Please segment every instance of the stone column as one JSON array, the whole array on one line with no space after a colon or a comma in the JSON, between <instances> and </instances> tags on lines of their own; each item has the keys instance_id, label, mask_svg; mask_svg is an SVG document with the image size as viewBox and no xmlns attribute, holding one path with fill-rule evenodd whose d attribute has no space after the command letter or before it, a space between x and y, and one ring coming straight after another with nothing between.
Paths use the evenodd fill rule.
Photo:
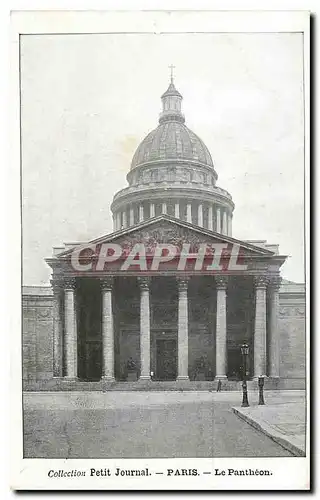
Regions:
<instances>
[{"instance_id":1,"label":"stone column","mask_svg":"<svg viewBox=\"0 0 320 500\"><path fill-rule=\"evenodd\" d=\"M178 380L189 380L188 371L188 278L178 278L178 346Z\"/></svg>"},{"instance_id":2,"label":"stone column","mask_svg":"<svg viewBox=\"0 0 320 500\"><path fill-rule=\"evenodd\" d=\"M102 377L108 381L114 381L114 324L113 319L112 296L113 278L110 277L100 279L102 295L102 355Z\"/></svg>"},{"instance_id":3,"label":"stone column","mask_svg":"<svg viewBox=\"0 0 320 500\"><path fill-rule=\"evenodd\" d=\"M150 218L156 217L155 216L155 207L154 203L151 203L150 206Z\"/></svg>"},{"instance_id":4,"label":"stone column","mask_svg":"<svg viewBox=\"0 0 320 500\"><path fill-rule=\"evenodd\" d=\"M129 218L129 222L130 226L133 226L134 224L134 208L132 207L130 207Z\"/></svg>"},{"instance_id":5,"label":"stone column","mask_svg":"<svg viewBox=\"0 0 320 500\"><path fill-rule=\"evenodd\" d=\"M211 205L209 205L208 216L208 229L212 231L213 229L213 206Z\"/></svg>"},{"instance_id":6,"label":"stone column","mask_svg":"<svg viewBox=\"0 0 320 500\"><path fill-rule=\"evenodd\" d=\"M275 378L279 378L280 374L280 334L278 326L279 302L279 290L281 282L281 276L277 276L270 279L270 306L269 313L270 311L269 322L269 338L270 342L269 351L269 376Z\"/></svg>"},{"instance_id":7,"label":"stone column","mask_svg":"<svg viewBox=\"0 0 320 500\"><path fill-rule=\"evenodd\" d=\"M117 230L120 230L121 228L121 212L117 212L116 216L117 224Z\"/></svg>"},{"instance_id":8,"label":"stone column","mask_svg":"<svg viewBox=\"0 0 320 500\"><path fill-rule=\"evenodd\" d=\"M221 233L221 215L220 208L217 208L216 211L216 231L217 233Z\"/></svg>"},{"instance_id":9,"label":"stone column","mask_svg":"<svg viewBox=\"0 0 320 500\"><path fill-rule=\"evenodd\" d=\"M140 205L139 208L139 222L142 222L144 219L144 212L143 205Z\"/></svg>"},{"instance_id":10,"label":"stone column","mask_svg":"<svg viewBox=\"0 0 320 500\"><path fill-rule=\"evenodd\" d=\"M175 203L175 218L180 219L180 208L179 203Z\"/></svg>"},{"instance_id":11,"label":"stone column","mask_svg":"<svg viewBox=\"0 0 320 500\"><path fill-rule=\"evenodd\" d=\"M192 222L192 216L191 205L189 202L187 205L187 222L193 223Z\"/></svg>"},{"instance_id":12,"label":"stone column","mask_svg":"<svg viewBox=\"0 0 320 500\"><path fill-rule=\"evenodd\" d=\"M53 290L53 377L63 377L63 335L62 312L62 291L61 284L53 279L51 283Z\"/></svg>"},{"instance_id":13,"label":"stone column","mask_svg":"<svg viewBox=\"0 0 320 500\"><path fill-rule=\"evenodd\" d=\"M230 236L231 238L232 234L232 217L229 213L228 218L228 236Z\"/></svg>"},{"instance_id":14,"label":"stone column","mask_svg":"<svg viewBox=\"0 0 320 500\"><path fill-rule=\"evenodd\" d=\"M226 210L223 210L222 225L222 233L223 235L227 235L228 234L227 227L227 215Z\"/></svg>"},{"instance_id":15,"label":"stone column","mask_svg":"<svg viewBox=\"0 0 320 500\"><path fill-rule=\"evenodd\" d=\"M76 284L75 279L66 279L64 282L64 310L65 322L64 343L65 365L65 377L73 379L77 378L77 331L76 324L75 301L75 286Z\"/></svg>"},{"instance_id":16,"label":"stone column","mask_svg":"<svg viewBox=\"0 0 320 500\"><path fill-rule=\"evenodd\" d=\"M226 379L227 359L227 309L226 305L227 293L227 285L228 281L226 276L216 276L215 279L216 283L217 295L216 322L216 379Z\"/></svg>"},{"instance_id":17,"label":"stone column","mask_svg":"<svg viewBox=\"0 0 320 500\"><path fill-rule=\"evenodd\" d=\"M166 202L163 202L162 205L162 214L167 214L167 206Z\"/></svg>"},{"instance_id":18,"label":"stone column","mask_svg":"<svg viewBox=\"0 0 320 500\"><path fill-rule=\"evenodd\" d=\"M204 205L200 204L198 206L198 225L201 227L203 227L203 206Z\"/></svg>"},{"instance_id":19,"label":"stone column","mask_svg":"<svg viewBox=\"0 0 320 500\"><path fill-rule=\"evenodd\" d=\"M150 279L146 277L139 277L138 280L141 292L140 301L140 365L141 367L140 380L150 380L150 304L149 293Z\"/></svg>"},{"instance_id":20,"label":"stone column","mask_svg":"<svg viewBox=\"0 0 320 500\"><path fill-rule=\"evenodd\" d=\"M254 281L255 285L255 319L254 342L254 377L266 376L266 289L268 282L268 276L262 275L260 276L256 276Z\"/></svg>"},{"instance_id":21,"label":"stone column","mask_svg":"<svg viewBox=\"0 0 320 500\"><path fill-rule=\"evenodd\" d=\"M125 228L127 227L127 215L126 211L123 211L122 216L122 227Z\"/></svg>"}]
</instances>

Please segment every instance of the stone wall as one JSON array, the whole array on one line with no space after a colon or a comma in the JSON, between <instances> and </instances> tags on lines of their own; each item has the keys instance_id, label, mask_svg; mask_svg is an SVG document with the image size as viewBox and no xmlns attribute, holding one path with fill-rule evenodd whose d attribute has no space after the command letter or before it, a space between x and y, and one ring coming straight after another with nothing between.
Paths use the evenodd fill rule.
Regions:
<instances>
[{"instance_id":1,"label":"stone wall","mask_svg":"<svg viewBox=\"0 0 320 500\"><path fill-rule=\"evenodd\" d=\"M280 375L282 388L303 388L305 381L305 347L306 343L305 314L305 287L301 284L284 282L280 289L279 327L280 343Z\"/></svg>"},{"instance_id":2,"label":"stone wall","mask_svg":"<svg viewBox=\"0 0 320 500\"><path fill-rule=\"evenodd\" d=\"M51 287L24 287L22 305L23 309L22 330L23 378L24 382L30 382L48 380L53 377L53 324L52 305L53 297Z\"/></svg>"}]
</instances>

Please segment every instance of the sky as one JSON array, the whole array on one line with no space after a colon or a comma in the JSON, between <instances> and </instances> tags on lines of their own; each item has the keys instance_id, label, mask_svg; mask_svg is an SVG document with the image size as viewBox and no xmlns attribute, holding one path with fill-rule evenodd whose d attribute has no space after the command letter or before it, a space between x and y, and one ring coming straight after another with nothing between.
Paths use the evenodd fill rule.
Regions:
<instances>
[{"instance_id":1,"label":"sky","mask_svg":"<svg viewBox=\"0 0 320 500\"><path fill-rule=\"evenodd\" d=\"M235 206L233 221L233 236L241 240L254 239L280 244L280 253L289 256L282 268L282 277L297 282L304 282L304 194L303 41L300 33L196 34L149 34L21 35L21 89L23 285L49 284L50 269L43 259L52 255L52 248L65 242L86 241L112 232L110 205L114 194L127 185L126 178L134 152L147 133L157 126L161 105L160 97L169 85L169 65L175 65L175 85L182 95L186 125L202 139L210 150L218 177L217 185L231 192Z\"/></svg>"}]
</instances>

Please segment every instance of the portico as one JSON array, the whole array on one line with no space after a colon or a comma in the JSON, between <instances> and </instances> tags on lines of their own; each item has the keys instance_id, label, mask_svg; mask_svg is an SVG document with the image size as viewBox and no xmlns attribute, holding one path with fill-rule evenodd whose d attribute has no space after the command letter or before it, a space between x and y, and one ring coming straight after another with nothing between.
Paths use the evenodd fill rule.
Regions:
<instances>
[{"instance_id":1,"label":"portico","mask_svg":"<svg viewBox=\"0 0 320 500\"><path fill-rule=\"evenodd\" d=\"M249 377L266 376L279 377L279 350L277 326L279 276L274 271L276 263L280 265L283 259L268 250L237 242L242 247L242 262L249 262L246 270L234 272L228 270L221 255L220 271L197 272L191 267L183 271L173 270L171 262L165 262L156 270L142 272L134 266L123 273L118 265L99 272L79 273L72 276L66 262L70 262L70 249L49 262L54 269L52 283L54 294L54 376L65 379L120 381L127 381L126 365L130 358L136 364L137 378L142 381L161 380L225 380L240 379L242 369L239 347L244 341L250 345ZM103 242L120 242L129 249L137 244L137 239L141 238L153 253L148 241L153 240L156 232L160 243L171 245L175 243L179 249L188 241L195 241L195 233L181 221L175 221L166 215L152 221L144 222L138 227L104 238ZM229 243L238 241L228 237L207 232L201 227L197 236L197 244L201 245L201 240ZM200 374L198 368L200 361L204 366ZM177 239L177 235L183 233L185 237Z\"/></svg>"}]
</instances>

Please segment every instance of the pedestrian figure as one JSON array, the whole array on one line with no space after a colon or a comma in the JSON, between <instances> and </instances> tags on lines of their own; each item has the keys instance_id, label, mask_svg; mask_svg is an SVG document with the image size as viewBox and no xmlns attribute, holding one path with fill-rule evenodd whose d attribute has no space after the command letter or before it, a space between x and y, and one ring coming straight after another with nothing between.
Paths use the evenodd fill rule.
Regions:
<instances>
[{"instance_id":1,"label":"pedestrian figure","mask_svg":"<svg viewBox=\"0 0 320 500\"><path fill-rule=\"evenodd\" d=\"M222 383L220 379L218 381L217 388L217 392L221 392L221 389Z\"/></svg>"}]
</instances>

